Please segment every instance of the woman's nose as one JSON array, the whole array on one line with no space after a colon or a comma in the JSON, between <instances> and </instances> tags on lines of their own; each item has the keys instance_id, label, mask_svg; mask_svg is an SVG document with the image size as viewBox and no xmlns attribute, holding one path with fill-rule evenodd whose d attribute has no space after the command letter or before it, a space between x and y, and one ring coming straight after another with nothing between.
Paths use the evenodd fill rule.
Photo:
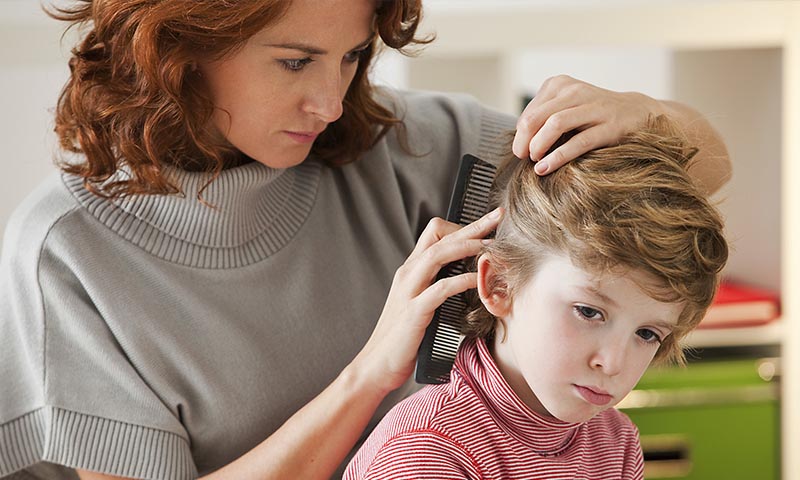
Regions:
<instances>
[{"instance_id":1,"label":"woman's nose","mask_svg":"<svg viewBox=\"0 0 800 480\"><path fill-rule=\"evenodd\" d=\"M325 78L315 84L310 86L310 90L306 97L304 108L306 112L312 114L327 123L331 123L340 118L343 112L343 107L342 102L347 86L343 84L341 75L338 71L335 75L331 73L327 74Z\"/></svg>"}]
</instances>

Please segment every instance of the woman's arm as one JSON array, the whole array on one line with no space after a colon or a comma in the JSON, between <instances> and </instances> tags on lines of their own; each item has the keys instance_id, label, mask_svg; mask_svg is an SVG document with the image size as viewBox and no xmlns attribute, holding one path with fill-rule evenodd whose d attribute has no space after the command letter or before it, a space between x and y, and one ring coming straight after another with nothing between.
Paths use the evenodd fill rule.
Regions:
<instances>
[{"instance_id":1,"label":"woman's arm","mask_svg":"<svg viewBox=\"0 0 800 480\"><path fill-rule=\"evenodd\" d=\"M483 238L497 226L502 212L496 210L464 228L437 218L430 221L407 260L396 272L384 309L370 338L357 356L323 392L296 413L276 432L240 458L203 478L207 480L283 479L287 478L328 479L355 444L379 405L386 395L403 384L411 375L419 345L436 308L449 297L477 286L475 273L467 273L435 281L439 269L452 261L477 254L484 242ZM81 480L102 480L119 478L86 471L78 471Z\"/></svg>"},{"instance_id":2,"label":"woman's arm","mask_svg":"<svg viewBox=\"0 0 800 480\"><path fill-rule=\"evenodd\" d=\"M540 174L546 174L592 149L615 144L623 135L639 127L651 116L666 115L682 127L690 142L700 148L691 171L697 181L708 194L719 189L731 177L731 165L727 150L719 134L699 112L681 103L672 101L659 101L643 94L632 92L616 92L600 88L565 75L548 78L519 117L512 149L518 158L529 158L537 162L536 171ZM559 147L546 155L548 151L563 134L575 130L580 132Z\"/></svg>"},{"instance_id":3,"label":"woman's arm","mask_svg":"<svg viewBox=\"0 0 800 480\"><path fill-rule=\"evenodd\" d=\"M672 101L660 101L666 110L666 115L684 127L684 131L692 144L698 146L699 150L689 170L696 181L707 194L715 192L731 179L732 167L727 149L721 137L704 116L687 105Z\"/></svg>"},{"instance_id":4,"label":"woman's arm","mask_svg":"<svg viewBox=\"0 0 800 480\"><path fill-rule=\"evenodd\" d=\"M222 468L201 478L205 480L240 479L282 479L291 478L328 479L355 444L386 393L371 383L367 375L356 366L350 365L319 395L295 414L276 432L243 456ZM110 480L123 478L84 470L77 470L81 480Z\"/></svg>"}]
</instances>

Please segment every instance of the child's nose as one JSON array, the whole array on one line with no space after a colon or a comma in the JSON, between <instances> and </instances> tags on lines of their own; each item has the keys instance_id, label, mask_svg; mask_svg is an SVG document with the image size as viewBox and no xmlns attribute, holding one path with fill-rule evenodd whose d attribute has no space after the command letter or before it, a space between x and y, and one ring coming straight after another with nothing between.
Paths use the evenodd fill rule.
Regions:
<instances>
[{"instance_id":1,"label":"child's nose","mask_svg":"<svg viewBox=\"0 0 800 480\"><path fill-rule=\"evenodd\" d=\"M591 360L591 367L595 369L600 369L606 376L615 376L621 372L625 363L625 346L620 342L610 342L597 349Z\"/></svg>"}]
</instances>

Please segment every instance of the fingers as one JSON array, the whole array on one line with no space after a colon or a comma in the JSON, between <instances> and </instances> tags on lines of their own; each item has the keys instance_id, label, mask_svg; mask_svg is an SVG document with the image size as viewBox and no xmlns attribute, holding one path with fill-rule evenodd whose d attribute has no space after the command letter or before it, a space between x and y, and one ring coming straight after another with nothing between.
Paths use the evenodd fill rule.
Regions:
<instances>
[{"instance_id":1,"label":"fingers","mask_svg":"<svg viewBox=\"0 0 800 480\"><path fill-rule=\"evenodd\" d=\"M424 290L415 300L415 308L419 314L419 318L424 318L428 320L422 327L426 327L435 310L450 297L464 292L470 289L477 287L477 273L473 272L470 272L450 277L442 278Z\"/></svg>"},{"instance_id":2,"label":"fingers","mask_svg":"<svg viewBox=\"0 0 800 480\"><path fill-rule=\"evenodd\" d=\"M477 255L484 245L484 237L496 228L502 215L502 209L496 209L474 222L443 236L436 228L444 228L451 231L453 224L445 225L438 221L432 221L423 236L431 237L425 239L421 238L419 243L430 245L421 250L417 249L396 272L395 281L398 290L402 295L415 296L428 287L442 268L449 263L465 258ZM431 242L430 238L442 237L439 241Z\"/></svg>"},{"instance_id":3,"label":"fingers","mask_svg":"<svg viewBox=\"0 0 800 480\"><path fill-rule=\"evenodd\" d=\"M530 158L534 160L542 159L548 151L564 133L580 129L585 129L597 124L602 118L598 111L586 105L574 107L568 107L557 105L548 109L545 113L547 115L546 120L530 141L529 148Z\"/></svg>"},{"instance_id":4,"label":"fingers","mask_svg":"<svg viewBox=\"0 0 800 480\"><path fill-rule=\"evenodd\" d=\"M545 175L559 168L568 162L592 150L610 144L607 142L615 137L603 134L607 129L600 126L595 126L576 134L565 143L554 150L547 155L535 165L534 170L540 175Z\"/></svg>"},{"instance_id":5,"label":"fingers","mask_svg":"<svg viewBox=\"0 0 800 480\"><path fill-rule=\"evenodd\" d=\"M614 92L562 75L547 79L536 96L525 109L518 122L512 148L516 156L537 161L534 170L542 176L593 149L615 144L628 132L638 127L649 117L663 112L663 106L656 100L637 92ZM562 145L547 153L562 135L572 131L579 132Z\"/></svg>"},{"instance_id":6,"label":"fingers","mask_svg":"<svg viewBox=\"0 0 800 480\"><path fill-rule=\"evenodd\" d=\"M368 366L365 370L375 372L375 385L385 385L387 392L396 388L406 380L412 371L416 354L425 331L433 316L435 309L449 297L463 292L477 286L477 273L472 272L441 279L424 289L419 295L410 298L394 299L391 292L377 325L365 346L353 362Z\"/></svg>"},{"instance_id":7,"label":"fingers","mask_svg":"<svg viewBox=\"0 0 800 480\"><path fill-rule=\"evenodd\" d=\"M483 216L479 219L465 226L458 231L453 233L452 236L454 239L465 238L483 238L496 228L503 213L501 208L496 208Z\"/></svg>"},{"instance_id":8,"label":"fingers","mask_svg":"<svg viewBox=\"0 0 800 480\"><path fill-rule=\"evenodd\" d=\"M417 257L428 248L446 236L461 229L461 226L438 217L433 217L428 223L419 238L414 248L408 258L406 264Z\"/></svg>"},{"instance_id":9,"label":"fingers","mask_svg":"<svg viewBox=\"0 0 800 480\"><path fill-rule=\"evenodd\" d=\"M435 311L447 298L477 286L477 273L469 272L434 280L441 267L453 261L478 254L484 245L484 237L496 227L502 216L502 210L496 209L473 223L462 228L452 223L439 219L432 220L426 227L412 254L396 272L384 309L370 338L354 362L376 371L372 366L381 365L376 382L385 386L390 390L396 388L407 378L413 367L413 362L425 329L430 322Z\"/></svg>"},{"instance_id":10,"label":"fingers","mask_svg":"<svg viewBox=\"0 0 800 480\"><path fill-rule=\"evenodd\" d=\"M532 139L550 117L555 113L575 106L581 103L581 99L587 95L587 90L595 87L565 75L559 75L545 80L533 99L526 107L518 119L515 136L512 145L512 151L519 159L530 158L537 161L542 156L534 156L530 149ZM549 148L549 144L545 149Z\"/></svg>"},{"instance_id":11,"label":"fingers","mask_svg":"<svg viewBox=\"0 0 800 480\"><path fill-rule=\"evenodd\" d=\"M496 228L502 214L501 209L495 209L474 222L464 227L437 217L431 219L422 233L406 263L414 260L433 245L447 237L451 237L450 240L454 240L472 238L483 238Z\"/></svg>"},{"instance_id":12,"label":"fingers","mask_svg":"<svg viewBox=\"0 0 800 480\"><path fill-rule=\"evenodd\" d=\"M443 267L452 262L465 258L477 255L483 247L483 242L478 239L467 239L463 240L443 241L431 246L418 257L415 261L406 263L396 271L395 282L400 293L411 297L416 296L430 285Z\"/></svg>"},{"instance_id":13,"label":"fingers","mask_svg":"<svg viewBox=\"0 0 800 480\"><path fill-rule=\"evenodd\" d=\"M528 105L520 116L517 122L515 135L512 144L512 150L515 156L521 159L525 159L529 158L533 160L539 159L533 157L530 150L531 140L543 125L548 116L546 113L547 109L543 106L547 103L540 99L537 95Z\"/></svg>"}]
</instances>

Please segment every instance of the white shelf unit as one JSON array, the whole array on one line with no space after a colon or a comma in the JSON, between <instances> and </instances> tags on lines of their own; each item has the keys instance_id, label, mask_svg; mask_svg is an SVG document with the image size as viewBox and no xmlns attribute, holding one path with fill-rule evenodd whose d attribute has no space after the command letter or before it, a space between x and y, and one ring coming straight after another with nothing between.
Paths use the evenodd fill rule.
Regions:
<instances>
[{"instance_id":1,"label":"white shelf unit","mask_svg":"<svg viewBox=\"0 0 800 480\"><path fill-rule=\"evenodd\" d=\"M709 329L696 329L686 337L685 344L691 348L725 347L730 346L764 346L781 345L783 338L784 330L782 320L778 319L764 325L735 328Z\"/></svg>"},{"instance_id":2,"label":"white shelf unit","mask_svg":"<svg viewBox=\"0 0 800 480\"><path fill-rule=\"evenodd\" d=\"M730 268L739 276L782 291L782 317L780 322L741 330L697 331L688 341L697 347L780 344L782 353L781 420L783 479L800 479L800 382L800 234L800 144L800 1L728 0L685 1L681 0L599 1L428 0L421 32L435 32L437 40L425 48L419 59L398 60L392 72L403 72L407 78L396 83L404 87L446 89L446 81L454 90L469 91L485 102L512 113L518 111L521 93L513 83L521 53L529 49L655 48L675 52L673 59L675 70L673 97L703 111L724 136L734 162L734 180L721 192L722 208L734 233ZM706 112L729 112L718 118ZM606 68L621 68L613 63Z\"/></svg>"}]
</instances>

